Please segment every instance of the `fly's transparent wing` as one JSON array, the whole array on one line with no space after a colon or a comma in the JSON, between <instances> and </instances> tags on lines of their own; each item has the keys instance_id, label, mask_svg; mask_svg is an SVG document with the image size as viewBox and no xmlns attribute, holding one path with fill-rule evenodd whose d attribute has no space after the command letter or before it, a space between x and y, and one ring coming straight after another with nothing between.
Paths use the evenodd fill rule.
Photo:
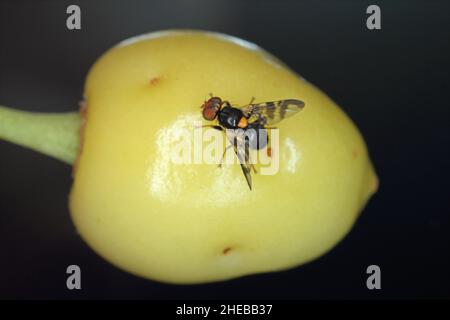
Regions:
<instances>
[{"instance_id":1,"label":"fly's transparent wing","mask_svg":"<svg viewBox=\"0 0 450 320\"><path fill-rule=\"evenodd\" d=\"M249 187L251 191L252 189L251 166L249 159L249 149L248 145L245 140L245 134L243 130L227 130L227 137L229 141L233 146L234 150L239 162L245 178Z\"/></svg>"}]
</instances>

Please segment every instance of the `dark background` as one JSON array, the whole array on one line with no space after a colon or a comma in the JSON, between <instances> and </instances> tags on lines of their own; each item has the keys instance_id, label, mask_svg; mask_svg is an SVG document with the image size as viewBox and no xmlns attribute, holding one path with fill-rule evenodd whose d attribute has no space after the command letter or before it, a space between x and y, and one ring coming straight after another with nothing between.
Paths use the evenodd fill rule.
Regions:
<instances>
[{"instance_id":1,"label":"dark background","mask_svg":"<svg viewBox=\"0 0 450 320\"><path fill-rule=\"evenodd\" d=\"M368 204L351 233L332 251L314 262L286 272L250 276L226 282L192 286L168 285L141 279L119 270L97 256L77 235L70 220L67 203L71 182L71 168L58 161L0 140L0 298L289 298L450 298L449 266L449 107L449 1L209 1L4 1L0 2L0 104L25 110L54 111L76 110L86 74L99 55L120 41L134 35L170 28L194 28L224 32L259 44L332 97L358 125L366 140L381 183L379 191ZM82 291L66 290L66 266L77 263L82 269ZM70 4L79 4L82 12L82 31L69 31L66 27L66 7ZM382 290L369 291L366 287L366 267L371 264L380 265L382 272ZM371 31L366 28L366 9L371 3L381 6L382 30Z\"/></svg>"}]
</instances>

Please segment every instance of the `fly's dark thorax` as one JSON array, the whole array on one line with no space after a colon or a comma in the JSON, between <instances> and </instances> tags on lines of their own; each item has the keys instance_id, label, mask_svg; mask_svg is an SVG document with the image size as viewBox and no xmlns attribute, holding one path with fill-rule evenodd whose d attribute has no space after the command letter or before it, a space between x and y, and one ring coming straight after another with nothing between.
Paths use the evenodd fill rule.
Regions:
<instances>
[{"instance_id":1,"label":"fly's dark thorax","mask_svg":"<svg viewBox=\"0 0 450 320\"><path fill-rule=\"evenodd\" d=\"M242 111L236 108L230 107L223 107L219 112L218 116L218 120L221 126L228 129L234 129L238 128L238 124L243 115Z\"/></svg>"}]
</instances>

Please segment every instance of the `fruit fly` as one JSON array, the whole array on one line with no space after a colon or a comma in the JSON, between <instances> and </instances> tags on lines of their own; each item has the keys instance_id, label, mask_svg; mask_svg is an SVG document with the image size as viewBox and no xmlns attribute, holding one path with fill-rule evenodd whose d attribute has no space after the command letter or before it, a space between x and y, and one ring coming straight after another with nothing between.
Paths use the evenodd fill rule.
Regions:
<instances>
[{"instance_id":1,"label":"fruit fly","mask_svg":"<svg viewBox=\"0 0 450 320\"><path fill-rule=\"evenodd\" d=\"M205 120L214 121L217 119L218 125L207 125L221 131L228 129L234 130L227 130L227 136L232 146L239 161L250 190L252 189L251 169L256 170L249 160L249 148L258 149L264 148L267 144L268 139L259 139L260 135L250 133L259 132L263 129L266 135L268 126L274 125L282 120L295 114L304 108L305 104L303 101L291 99L269 102L257 103L253 103L254 97L247 105L240 107L233 106L227 101L223 100L219 97L210 96L212 97L202 105L202 115ZM245 144L244 150L236 146L241 146ZM229 132L234 134L228 135ZM225 151L222 160L225 155Z\"/></svg>"}]
</instances>

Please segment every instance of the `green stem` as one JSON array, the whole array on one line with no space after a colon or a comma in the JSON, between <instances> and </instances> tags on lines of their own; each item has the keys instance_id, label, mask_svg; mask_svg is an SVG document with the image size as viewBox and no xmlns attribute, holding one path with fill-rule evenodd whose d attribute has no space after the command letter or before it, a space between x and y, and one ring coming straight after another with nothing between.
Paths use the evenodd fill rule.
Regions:
<instances>
[{"instance_id":1,"label":"green stem","mask_svg":"<svg viewBox=\"0 0 450 320\"><path fill-rule=\"evenodd\" d=\"M68 164L73 164L76 158L79 146L79 133L81 122L81 118L79 112L55 113L43 113L29 112L17 110L0 105L0 138L7 141L32 149L60 160Z\"/></svg>"}]
</instances>

